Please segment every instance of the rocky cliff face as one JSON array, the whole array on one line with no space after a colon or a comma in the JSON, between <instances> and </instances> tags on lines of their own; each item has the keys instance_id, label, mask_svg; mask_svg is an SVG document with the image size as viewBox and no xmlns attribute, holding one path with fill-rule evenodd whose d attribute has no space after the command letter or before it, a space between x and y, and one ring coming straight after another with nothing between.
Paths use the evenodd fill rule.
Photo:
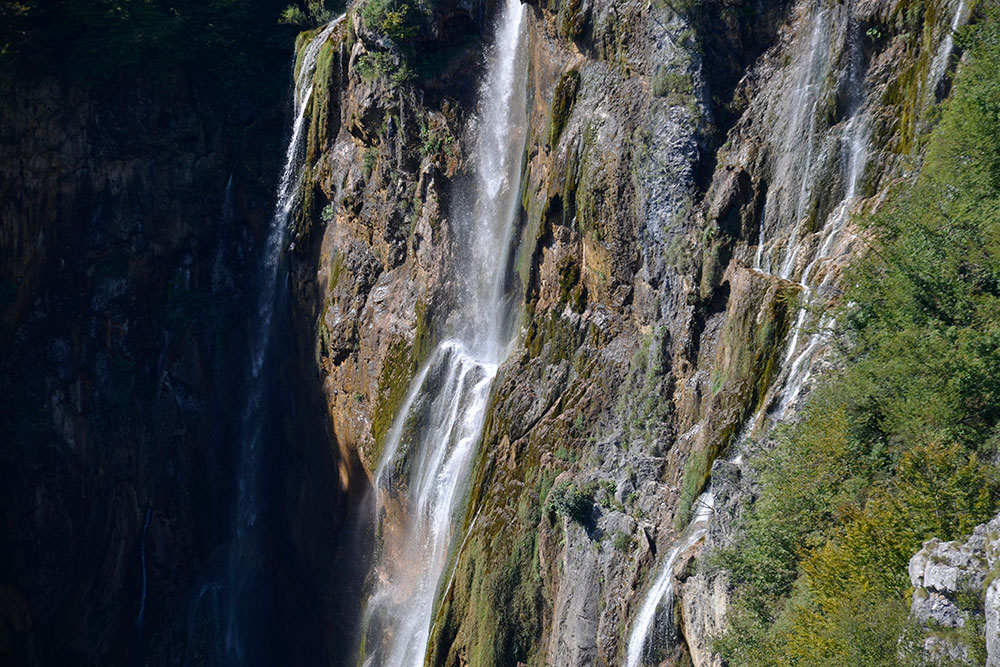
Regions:
<instances>
[{"instance_id":1,"label":"rocky cliff face","mask_svg":"<svg viewBox=\"0 0 1000 667\"><path fill-rule=\"evenodd\" d=\"M490 406L435 607L427 658L433 664L623 664L643 600L711 483L711 521L670 564L671 597L640 646L643 663L717 664L710 643L726 621L727 581L697 568L701 550L724 545L754 486L735 457L741 445L794 413L823 364L825 309L838 298L838 270L857 242L849 213L872 205L905 167L952 52L941 48L957 8L942 2L641 2L637 0L537 0L526 7L527 122L508 294L517 296L518 336L493 385ZM160 90L137 84L105 96L59 81L25 87L1 112L3 344L5 560L0 599L0 649L22 662L83 661L203 662L221 657L219 572L228 550L242 404L254 263L266 230L285 121L274 99L227 105L184 80ZM457 212L476 146L475 94L496 8L492 2L449 0L414 9L369 0L355 4L317 51L300 194L287 249L291 316L274 326L284 358L275 379L275 448L269 456L267 582L252 616L279 636L259 661L353 661L369 562L382 537L373 533L372 481L389 431L414 376L453 323ZM378 525L398 531L392 507Z\"/></svg>"},{"instance_id":2,"label":"rocky cliff face","mask_svg":"<svg viewBox=\"0 0 1000 667\"><path fill-rule=\"evenodd\" d=\"M932 659L942 662L950 660L991 666L1000 664L1000 582L997 578L1000 549L1000 516L987 523L979 525L967 539L945 542L935 539L928 541L909 563L910 581L914 588L910 612L921 628L923 648Z\"/></svg>"},{"instance_id":3,"label":"rocky cliff face","mask_svg":"<svg viewBox=\"0 0 1000 667\"><path fill-rule=\"evenodd\" d=\"M523 294L521 336L497 378L462 525L452 573L441 592L428 652L432 664L621 664L632 620L660 557L685 525L717 459L748 433L762 433L774 417L792 417L822 356L822 308L837 297L837 269L854 245L848 216L898 175L937 84L936 64L955 8L936 4L917 14L906 3L728 3L678 7L626 1L537 3L530 7L529 115L513 280ZM419 48L445 54L431 70L398 75L409 62L354 9L348 26L330 44L315 106L310 148L313 187L300 220L296 273L300 315L313 326L331 427L343 462L342 476L363 487L373 474L387 430L411 378L441 332L449 311L450 195L468 164L473 66L493 8L450 4L422 18ZM680 632L660 624L661 661L689 653L696 665L711 664L710 638L724 626L726 582L692 573L694 550L679 561ZM747 488L736 465L725 464L725 487L708 540L720 544ZM553 497L581 499L583 510L566 512ZM383 72L369 70L374 54L391 59Z\"/></svg>"},{"instance_id":4,"label":"rocky cliff face","mask_svg":"<svg viewBox=\"0 0 1000 667\"><path fill-rule=\"evenodd\" d=\"M3 296L0 329L0 495L4 510L0 583L0 662L7 664L201 663L217 653L220 640L217 580L231 535L236 459L247 359L246 331L260 241L269 218L286 126L287 58L292 54L261 47L272 64L257 72L251 89L234 73L223 88L210 76L182 71L124 77L104 86L29 72L5 82L0 113L0 275ZM271 512L282 519L274 528L273 585L262 585L264 602L277 617L272 646L306 661L326 653L332 607L327 589L339 485L326 450L319 459L294 444L272 457ZM301 415L309 415L309 392L291 355L280 388ZM306 417L298 426L289 418L288 443L324 438L322 420ZM310 587L300 584L305 569L322 564ZM320 538L302 543L309 532Z\"/></svg>"}]
</instances>

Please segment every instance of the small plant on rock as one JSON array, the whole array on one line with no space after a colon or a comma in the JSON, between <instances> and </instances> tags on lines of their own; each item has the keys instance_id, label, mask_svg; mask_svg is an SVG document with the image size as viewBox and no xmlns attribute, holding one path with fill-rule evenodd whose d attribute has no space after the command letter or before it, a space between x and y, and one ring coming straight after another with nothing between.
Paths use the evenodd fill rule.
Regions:
<instances>
[{"instance_id":1,"label":"small plant on rock","mask_svg":"<svg viewBox=\"0 0 1000 667\"><path fill-rule=\"evenodd\" d=\"M582 524L586 523L590 516L594 502L594 490L591 485L577 486L572 482L566 481L552 488L549 493L546 508L551 516L555 515L565 517Z\"/></svg>"}]
</instances>

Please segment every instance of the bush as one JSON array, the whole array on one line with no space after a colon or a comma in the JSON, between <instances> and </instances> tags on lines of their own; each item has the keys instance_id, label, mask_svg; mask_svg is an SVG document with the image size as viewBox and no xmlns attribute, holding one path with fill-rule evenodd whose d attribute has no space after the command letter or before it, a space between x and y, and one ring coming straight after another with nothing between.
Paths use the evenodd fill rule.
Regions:
<instances>
[{"instance_id":1,"label":"bush","mask_svg":"<svg viewBox=\"0 0 1000 667\"><path fill-rule=\"evenodd\" d=\"M367 81L372 81L379 78L385 78L395 84L401 84L412 77L412 73L405 62L399 62L395 55L385 52L369 52L360 55L355 66L360 76Z\"/></svg>"},{"instance_id":2,"label":"bush","mask_svg":"<svg viewBox=\"0 0 1000 667\"><path fill-rule=\"evenodd\" d=\"M555 515L567 518L584 525L589 519L594 503L594 494L596 485L590 484L583 487L578 487L572 482L566 481L552 488L548 495L546 508L550 515Z\"/></svg>"},{"instance_id":3,"label":"bush","mask_svg":"<svg viewBox=\"0 0 1000 667\"><path fill-rule=\"evenodd\" d=\"M307 15L299 6L292 5L285 8L279 18L279 23L299 26L304 27L309 25L309 19Z\"/></svg>"},{"instance_id":4,"label":"bush","mask_svg":"<svg viewBox=\"0 0 1000 667\"><path fill-rule=\"evenodd\" d=\"M360 12L363 23L368 30L386 36L402 47L419 33L419 28L416 24L414 13L408 4L400 3L396 0L368 0L362 6Z\"/></svg>"},{"instance_id":5,"label":"bush","mask_svg":"<svg viewBox=\"0 0 1000 667\"><path fill-rule=\"evenodd\" d=\"M632 542L632 538L628 533L619 530L615 532L613 539L613 545L615 549L621 552L628 552L631 548Z\"/></svg>"},{"instance_id":6,"label":"bush","mask_svg":"<svg viewBox=\"0 0 1000 667\"><path fill-rule=\"evenodd\" d=\"M279 23L296 25L305 28L310 28L324 24L328 22L333 18L333 14L331 10L327 9L323 0L307 0L305 10L302 9L300 5L296 4L290 5L283 10L279 18Z\"/></svg>"}]
</instances>

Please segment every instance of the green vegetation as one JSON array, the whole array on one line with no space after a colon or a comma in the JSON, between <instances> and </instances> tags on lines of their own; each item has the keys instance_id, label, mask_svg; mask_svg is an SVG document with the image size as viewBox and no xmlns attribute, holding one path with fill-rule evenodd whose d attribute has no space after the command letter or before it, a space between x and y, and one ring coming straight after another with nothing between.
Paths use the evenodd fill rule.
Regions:
<instances>
[{"instance_id":1,"label":"green vegetation","mask_svg":"<svg viewBox=\"0 0 1000 667\"><path fill-rule=\"evenodd\" d=\"M415 59L415 41L420 32L419 14L406 3L399 0L367 0L360 7L360 17L365 28L388 42L392 46L386 51L370 51L361 55L356 64L358 71L362 78L369 81L381 78L397 85L413 78L414 70L412 63Z\"/></svg>"},{"instance_id":2,"label":"green vegetation","mask_svg":"<svg viewBox=\"0 0 1000 667\"><path fill-rule=\"evenodd\" d=\"M420 157L429 157L441 163L455 156L456 148L456 140L447 127L441 123L428 125L426 122L420 125Z\"/></svg>"},{"instance_id":3,"label":"green vegetation","mask_svg":"<svg viewBox=\"0 0 1000 667\"><path fill-rule=\"evenodd\" d=\"M966 534L997 511L1000 481L992 463L1000 444L1000 76L1000 10L995 0L984 10L985 18L960 38L967 55L937 126L928 135L926 156L916 182L898 188L880 210L864 220L871 250L851 267L839 325L843 369L814 393L800 423L779 432L774 449L752 460L762 491L734 549L715 556L714 563L730 569L737 592L728 634L716 643L730 665L918 665L915 632L907 618L909 602L908 558L931 536L949 540ZM981 650L981 638L965 635L974 655Z\"/></svg>"},{"instance_id":4,"label":"green vegetation","mask_svg":"<svg viewBox=\"0 0 1000 667\"><path fill-rule=\"evenodd\" d=\"M597 484L593 483L580 486L568 481L557 485L550 490L546 503L546 508L549 514L568 518L581 524L586 524L589 520L594 504L594 496L597 489Z\"/></svg>"},{"instance_id":5,"label":"green vegetation","mask_svg":"<svg viewBox=\"0 0 1000 667\"><path fill-rule=\"evenodd\" d=\"M582 33L585 25L588 19L588 13L584 11L584 5L582 0L567 0L564 2L559 3L559 8L557 16L557 23L560 36L569 39L577 39Z\"/></svg>"},{"instance_id":6,"label":"green vegetation","mask_svg":"<svg viewBox=\"0 0 1000 667\"><path fill-rule=\"evenodd\" d=\"M360 10L360 14L366 28L376 33L387 37L401 46L415 37L418 32L418 28L414 21L414 15L409 5L395 0L367 0Z\"/></svg>"},{"instance_id":7,"label":"green vegetation","mask_svg":"<svg viewBox=\"0 0 1000 667\"><path fill-rule=\"evenodd\" d=\"M279 22L286 24L295 25L306 28L313 27L323 24L329 21L333 18L333 12L325 6L324 0L307 0L305 4L305 10L297 4L290 5L284 9L279 18Z\"/></svg>"},{"instance_id":8,"label":"green vegetation","mask_svg":"<svg viewBox=\"0 0 1000 667\"><path fill-rule=\"evenodd\" d=\"M395 84L403 83L412 77L412 72L406 63L393 54L386 52L369 52L360 55L356 63L357 70L363 80L370 81L381 78L386 79Z\"/></svg>"},{"instance_id":9,"label":"green vegetation","mask_svg":"<svg viewBox=\"0 0 1000 667\"><path fill-rule=\"evenodd\" d=\"M549 494L557 471L539 469L536 457L529 466L524 486L500 484L492 488L514 512L483 513L461 549L450 586L444 593L430 634L428 664L472 664L485 667L521 664L536 667L543 666L543 652L538 650L549 593L545 588L539 554L539 544L548 528L542 510L543 501Z\"/></svg>"},{"instance_id":10,"label":"green vegetation","mask_svg":"<svg viewBox=\"0 0 1000 667\"><path fill-rule=\"evenodd\" d=\"M661 327L646 336L630 361L629 372L615 410L622 424L625 447L639 441L652 453L664 439L664 425L668 422L673 403L661 399L672 391L668 370L667 343L669 334L665 328Z\"/></svg>"},{"instance_id":11,"label":"green vegetation","mask_svg":"<svg viewBox=\"0 0 1000 667\"><path fill-rule=\"evenodd\" d=\"M652 79L651 90L654 96L661 97L668 97L669 104L684 104L694 93L692 76L686 71L673 71L663 66L658 66Z\"/></svg>"},{"instance_id":12,"label":"green vegetation","mask_svg":"<svg viewBox=\"0 0 1000 667\"><path fill-rule=\"evenodd\" d=\"M612 542L615 549L621 552L629 552L632 546L632 537L628 533L619 530L614 533Z\"/></svg>"},{"instance_id":13,"label":"green vegetation","mask_svg":"<svg viewBox=\"0 0 1000 667\"><path fill-rule=\"evenodd\" d=\"M371 452L370 463L373 469L379 460L390 428L404 398L416 365L413 356L413 347L405 341L399 341L391 349L385 358L379 382L378 393L380 400L373 414L371 431L376 443L376 451Z\"/></svg>"},{"instance_id":14,"label":"green vegetation","mask_svg":"<svg viewBox=\"0 0 1000 667\"><path fill-rule=\"evenodd\" d=\"M574 68L562 74L555 87L550 112L549 143L550 148L555 148L568 119L577 95L580 82L580 73Z\"/></svg>"}]
</instances>

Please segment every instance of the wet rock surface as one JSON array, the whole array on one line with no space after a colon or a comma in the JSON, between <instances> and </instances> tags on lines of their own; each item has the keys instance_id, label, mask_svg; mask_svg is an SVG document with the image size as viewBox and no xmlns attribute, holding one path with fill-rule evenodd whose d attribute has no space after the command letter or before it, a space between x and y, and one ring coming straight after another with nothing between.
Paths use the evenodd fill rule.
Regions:
<instances>
[{"instance_id":1,"label":"wet rock surface","mask_svg":"<svg viewBox=\"0 0 1000 667\"><path fill-rule=\"evenodd\" d=\"M678 610L653 626L665 661L715 665L710 640L724 627L728 589L725 575L700 570L700 553L727 545L753 495L752 481L733 457L744 438L762 436L775 416L792 418L823 364L822 311L839 297L838 272L856 247L848 213L868 206L902 169L925 103L915 100L929 60L901 23L899 3L707 2L684 8L635 0L539 0L528 5L528 124L508 293L519 295L518 341L497 375L464 510L455 519L456 546L438 601L427 654L430 664L622 664L633 621L663 556L683 532L699 494L711 480L715 503L705 538L679 557L673 570ZM211 650L213 589L197 577L226 550L220 543L229 510L245 335L253 260L266 226L285 119L276 107L260 111L267 141L232 147L198 95L137 93L134 117L117 121L107 101L82 99L80 91L41 88L3 110L4 183L20 183L24 193L3 208L4 310L0 342L12 344L3 364L14 446L3 448L4 468L20 481L5 490L11 515L35 521L11 537L10 582L0 578L0 611L17 655L36 655L38 637L53 631L68 639L51 654L121 659L136 609L139 545L146 545L151 576L148 628L169 609L186 608L195 628L178 619L143 642L195 646L195 663ZM277 608L293 609L277 631L301 639L303 661L313 657L303 636L332 638L320 658L351 661L373 542L371 486L389 430L413 377L455 323L456 208L475 151L473 102L496 3L458 1L418 12L409 44L399 45L366 23L359 3L319 50L306 132L301 191L288 250L290 309L277 390L289 405L273 495L289 527L277 531ZM961 628L963 615L946 589L971 567L958 554L948 567L922 567L922 619ZM164 154L158 164L129 156L140 149ZM937 23L926 31L931 44L944 33ZM83 623L110 617L102 632Z\"/></svg>"},{"instance_id":2,"label":"wet rock surface","mask_svg":"<svg viewBox=\"0 0 1000 667\"><path fill-rule=\"evenodd\" d=\"M615 2L536 2L529 7L529 119L511 293L523 293L520 339L498 374L464 516L454 530L464 536L433 624L429 652L431 664L621 664L631 624L660 558L690 518L694 499L712 477L719 498L705 544L724 546L753 490L737 464L714 464L744 435L762 435L776 412L792 417L813 381L802 368L823 369L823 341L803 332L823 325L817 313L837 298L838 271L854 248L847 216L894 177L919 113L898 91L920 79L920 54L899 27L876 39L864 30L898 15L891 1L823 8L810 3L705 3L693 11L624 0ZM316 204L305 214L314 230L298 268L299 285L313 284L301 311L315 327L325 395L336 444L362 480L373 475L383 438L407 383L448 324L453 235L449 229L452 183L465 177L474 129L469 96L449 96L435 77L364 79L357 64L382 46L353 12L352 28L334 40L329 127L341 128L315 147ZM711 639L724 625L727 585L724 575L699 574L696 545L678 564L679 626L653 628L671 643L670 660L688 653L697 665L712 664ZM455 24L484 40L492 10L460 7ZM456 91L475 88L447 63L442 70ZM551 504L553 489L587 511ZM440 33L423 26L419 40L442 40ZM447 151L425 139L449 136Z\"/></svg>"}]
</instances>

